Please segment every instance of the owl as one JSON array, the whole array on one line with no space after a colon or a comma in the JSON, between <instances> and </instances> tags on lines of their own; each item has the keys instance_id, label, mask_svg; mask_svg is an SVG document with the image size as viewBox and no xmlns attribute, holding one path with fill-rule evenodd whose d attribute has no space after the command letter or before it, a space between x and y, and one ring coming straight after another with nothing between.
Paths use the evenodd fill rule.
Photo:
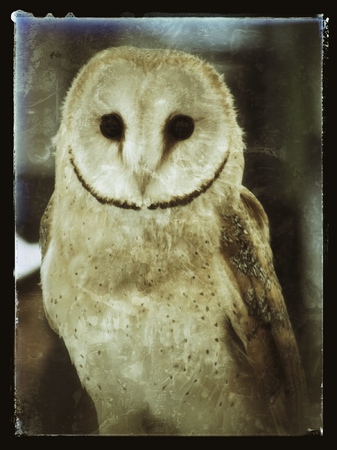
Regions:
<instances>
[{"instance_id":1,"label":"owl","mask_svg":"<svg viewBox=\"0 0 337 450\"><path fill-rule=\"evenodd\" d=\"M221 75L208 63L191 54L175 50L149 49L121 46L100 51L79 71L65 99L61 124L55 140L56 151L55 188L41 222L41 244L42 252L41 281L44 309L51 327L63 339L82 385L95 403L99 427L98 433L104 435L236 435L301 434L306 403L306 384L298 348L273 264L267 215L259 202L242 184L243 166L243 133L237 122L233 98Z\"/></svg>"}]
</instances>

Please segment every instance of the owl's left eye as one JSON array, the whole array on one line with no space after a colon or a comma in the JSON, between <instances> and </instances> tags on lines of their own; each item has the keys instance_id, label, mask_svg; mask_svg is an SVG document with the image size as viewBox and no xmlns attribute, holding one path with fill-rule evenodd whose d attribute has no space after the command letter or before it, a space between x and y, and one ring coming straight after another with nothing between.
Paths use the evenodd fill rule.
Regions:
<instances>
[{"instance_id":1,"label":"owl's left eye","mask_svg":"<svg viewBox=\"0 0 337 450\"><path fill-rule=\"evenodd\" d=\"M120 141L124 136L124 132L125 128L123 120L119 114L115 113L106 114L101 117L100 129L102 134L107 138L113 140Z\"/></svg>"},{"instance_id":2,"label":"owl's left eye","mask_svg":"<svg viewBox=\"0 0 337 450\"><path fill-rule=\"evenodd\" d=\"M177 141L185 140L189 138L192 134L194 130L194 123L193 119L189 116L185 115L179 115L181 114L175 116L168 122L167 127L167 132L169 133L170 137Z\"/></svg>"}]
</instances>

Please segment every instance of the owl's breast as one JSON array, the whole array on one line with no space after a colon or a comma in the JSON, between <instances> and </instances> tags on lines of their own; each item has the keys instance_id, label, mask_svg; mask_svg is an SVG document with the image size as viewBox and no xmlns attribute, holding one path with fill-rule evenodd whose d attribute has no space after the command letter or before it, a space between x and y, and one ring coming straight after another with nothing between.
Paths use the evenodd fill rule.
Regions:
<instances>
[{"instance_id":1,"label":"owl's breast","mask_svg":"<svg viewBox=\"0 0 337 450\"><path fill-rule=\"evenodd\" d=\"M59 269L53 262L50 280L54 279L52 300L47 306L48 313L59 325L59 331L64 339L82 382L94 400L101 422L111 415L116 426L133 411L145 411L151 423L164 423L168 429L189 434L209 434L244 433L250 430L247 424L252 422L252 404L255 411L259 400L253 386L252 375L247 364L235 355L227 328L227 316L226 311L239 295L224 272L216 252L206 264L202 259L191 268L174 272L174 277L168 275L166 266L160 262L150 269L147 261L139 262L144 282L136 281L129 266L129 282L126 286L124 281L116 284L110 271L106 271L103 279L98 266L80 280L79 284L75 285L69 270L56 282ZM253 419L254 427L259 427L259 418Z\"/></svg>"}]
</instances>

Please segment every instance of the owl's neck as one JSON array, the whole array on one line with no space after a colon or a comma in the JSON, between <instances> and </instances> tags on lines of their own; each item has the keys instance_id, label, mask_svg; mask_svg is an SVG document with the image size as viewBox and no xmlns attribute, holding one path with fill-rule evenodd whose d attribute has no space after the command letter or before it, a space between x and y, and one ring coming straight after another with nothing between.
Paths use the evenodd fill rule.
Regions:
<instances>
[{"instance_id":1,"label":"owl's neck","mask_svg":"<svg viewBox=\"0 0 337 450\"><path fill-rule=\"evenodd\" d=\"M86 258L90 258L94 266L108 268L122 283L124 276L138 284L142 280L158 280L167 274L171 277L179 276L180 272L191 273L197 267L201 267L209 261L219 247L221 231L221 217L207 196L200 196L189 205L163 210L152 211L148 210L141 211L125 210L109 205L99 208L94 208L92 204L86 204L81 208L77 208L77 214L59 218L63 232L59 235L62 240L64 235L63 252L69 252L69 264L76 259L76 255L80 253ZM71 222L75 216L76 224ZM97 202L94 198L88 202Z\"/></svg>"},{"instance_id":2,"label":"owl's neck","mask_svg":"<svg viewBox=\"0 0 337 450\"><path fill-rule=\"evenodd\" d=\"M150 283L163 283L166 278L172 279L185 275L192 276L195 271L209 263L215 252L219 248L220 232L219 218L212 208L197 210L196 205L192 208L186 208L157 211L152 213L142 212L138 215L131 215L129 220L122 214L118 213L121 233L116 236L115 246L116 252L119 256L118 260L123 266L127 273L134 274L135 280L140 283L144 280Z\"/></svg>"},{"instance_id":3,"label":"owl's neck","mask_svg":"<svg viewBox=\"0 0 337 450\"><path fill-rule=\"evenodd\" d=\"M144 256L153 252L158 253L158 250L169 258L179 249L184 249L185 252L194 253L197 251L202 254L212 252L219 243L221 220L215 208L210 204L204 201L197 201L197 198L192 204L180 207L162 210L151 211L147 210L137 211L125 211L115 208L111 216L112 222L117 225L116 230L115 245L116 251L124 252L127 247L134 254L139 252Z\"/></svg>"}]
</instances>

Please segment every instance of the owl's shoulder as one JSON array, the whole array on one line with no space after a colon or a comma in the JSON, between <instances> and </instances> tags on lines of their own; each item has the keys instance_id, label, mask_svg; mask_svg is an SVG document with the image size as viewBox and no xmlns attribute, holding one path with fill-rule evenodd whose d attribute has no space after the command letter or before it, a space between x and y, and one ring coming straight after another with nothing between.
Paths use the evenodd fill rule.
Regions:
<instances>
[{"instance_id":1,"label":"owl's shoulder","mask_svg":"<svg viewBox=\"0 0 337 450\"><path fill-rule=\"evenodd\" d=\"M54 205L54 193L50 199L40 221L40 238L39 242L41 250L42 260L46 254L51 238L51 224L53 215Z\"/></svg>"},{"instance_id":2,"label":"owl's shoulder","mask_svg":"<svg viewBox=\"0 0 337 450\"><path fill-rule=\"evenodd\" d=\"M230 214L224 214L222 218L222 231L221 248L225 259L230 260L232 264L243 274L257 276L257 271L261 272L262 267L265 270L273 266L272 261L272 253L270 243L269 221L263 207L257 198L246 188L242 187L240 191L239 201L236 206ZM274 277L274 271L267 270L270 275Z\"/></svg>"}]
</instances>

